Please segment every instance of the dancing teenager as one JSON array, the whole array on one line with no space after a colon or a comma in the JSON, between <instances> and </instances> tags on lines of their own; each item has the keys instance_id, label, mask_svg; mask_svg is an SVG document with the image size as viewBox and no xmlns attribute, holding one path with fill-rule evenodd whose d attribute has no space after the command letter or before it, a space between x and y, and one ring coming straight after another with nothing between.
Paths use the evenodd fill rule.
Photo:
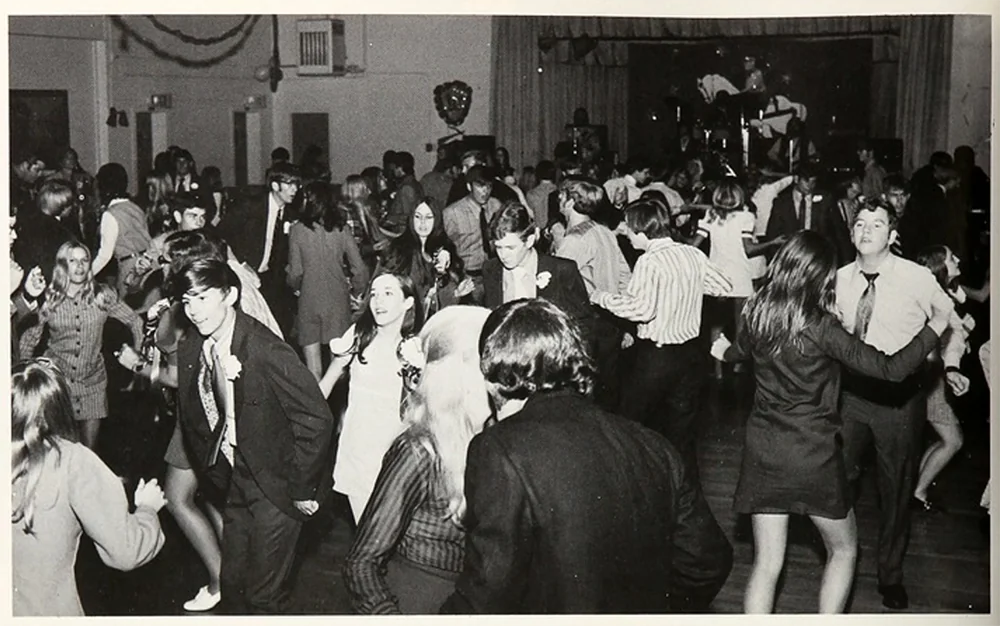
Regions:
<instances>
[{"instance_id":1,"label":"dancing teenager","mask_svg":"<svg viewBox=\"0 0 1000 626\"><path fill-rule=\"evenodd\" d=\"M157 513L166 502L155 479L147 483L140 480L134 495L135 512L131 512L121 481L92 451L78 442L70 390L57 366L46 358L19 362L13 368L10 386L11 397L12 527L11 531L13 604L13 616L84 616L77 589L74 567L82 534L91 538L103 563L118 570L131 570L151 561L165 544Z\"/></svg>"},{"instance_id":2,"label":"dancing teenager","mask_svg":"<svg viewBox=\"0 0 1000 626\"><path fill-rule=\"evenodd\" d=\"M956 395L963 395L969 384L968 379L954 366L944 368L942 358L933 360L928 374L927 420L940 439L931 444L924 453L919 464L919 472L914 492L915 506L920 510L932 512L942 508L928 497L928 491L939 474L961 448L963 444L963 436L959 420L946 395L945 387L950 386ZM961 273L959 260L947 246L935 245L921 252L916 261L930 270L939 284L957 304L965 303L966 294L957 283ZM962 334L962 342L949 342L949 346L957 345L961 352L948 359L953 362L960 359L967 350L966 336L974 324L970 315L964 321L959 319L956 312L952 318L952 332Z\"/></svg>"},{"instance_id":3,"label":"dancing teenager","mask_svg":"<svg viewBox=\"0 0 1000 626\"><path fill-rule=\"evenodd\" d=\"M902 564L910 533L910 507L920 460L926 398L921 385L921 371L901 382L880 381L852 372L844 372L841 401L842 433L848 478L853 484L860 475L862 457L871 441L875 441L877 481L880 505L878 552L878 587L886 608L905 609L908 605L908 595L904 586ZM845 328L868 344L887 354L893 354L908 343L939 310L953 311L954 305L928 269L891 253L890 248L896 237L896 214L889 203L870 200L860 207L853 226L853 238L857 254L856 260L838 270L836 285L837 305ZM949 360L956 351L947 345L942 349L946 367L959 365ZM945 343L962 340L961 333L952 333Z\"/></svg>"},{"instance_id":4,"label":"dancing teenager","mask_svg":"<svg viewBox=\"0 0 1000 626\"><path fill-rule=\"evenodd\" d=\"M839 436L840 421L837 412L841 363L870 377L900 381L919 366L924 358L937 344L937 337L947 325L947 316L936 318L896 355L889 357L847 333L836 319L834 285L837 266L836 251L819 233L804 230L791 238L774 257L763 286L748 300L737 342L724 351L726 360L753 359L756 384L754 404L747 424L743 460L735 496L734 511L751 514L755 548L754 563L743 601L746 613L773 612L775 589L784 563L789 513L808 515L816 526L826 546L827 558L819 600L820 613L842 613L852 584L857 550L856 522L849 496ZM720 357L727 342L722 338L713 345L713 354Z\"/></svg>"},{"instance_id":5,"label":"dancing teenager","mask_svg":"<svg viewBox=\"0 0 1000 626\"><path fill-rule=\"evenodd\" d=\"M170 280L175 294L183 303L184 311L197 332L188 332L178 346L178 397L180 418L190 461L226 495L223 519L221 590L224 606L232 613L283 613L287 607L287 587L295 555L295 547L303 522L319 508L319 500L330 490L326 462L334 427L333 417L312 376L289 346L263 325L236 309L240 282L234 271L222 260L208 259L192 262Z\"/></svg>"},{"instance_id":6,"label":"dancing teenager","mask_svg":"<svg viewBox=\"0 0 1000 626\"><path fill-rule=\"evenodd\" d=\"M105 323L110 318L115 318L131 330L134 344L141 341L143 330L142 320L133 310L119 300L114 290L94 280L89 250L81 243L67 241L58 251L52 279L45 292L45 299L39 310L38 323L25 331L20 340L20 355L31 356L40 342L44 331L47 327L50 335L43 356L51 358L65 374L71 394L74 417L80 424L81 443L92 449L96 447L102 421L108 414L107 391L107 373L101 350L101 344Z\"/></svg>"},{"instance_id":7,"label":"dancing teenager","mask_svg":"<svg viewBox=\"0 0 1000 626\"><path fill-rule=\"evenodd\" d=\"M404 338L420 330L422 315L413 281L407 276L386 273L376 276L371 285L368 300L358 321L341 336L329 342L333 360L318 384L324 395L329 396L336 383L348 367L350 372L347 407L343 419L333 475L334 489L348 497L354 520L358 521L365 509L380 470L382 457L402 430L400 414L404 391L399 349Z\"/></svg>"},{"instance_id":8,"label":"dancing teenager","mask_svg":"<svg viewBox=\"0 0 1000 626\"><path fill-rule=\"evenodd\" d=\"M697 481L676 449L659 434L600 409L591 398L596 370L578 326L568 314L543 298L506 303L489 315L481 340L481 367L500 422L474 437L469 447L464 487L468 508L465 566L455 591L441 609L449 614L705 612L726 579L732 564L731 545L709 509Z\"/></svg>"},{"instance_id":9,"label":"dancing teenager","mask_svg":"<svg viewBox=\"0 0 1000 626\"><path fill-rule=\"evenodd\" d=\"M465 553L465 533L462 524L465 507L463 490L467 447L491 414L484 380L480 372L478 347L480 332L489 313L488 309L459 305L447 308L430 319L421 332L419 340L424 361L418 385L408 401L404 416L404 430L385 455L371 498L359 522L357 535L344 566L344 575L354 611L365 614L405 613L412 614L434 613L454 590L454 583L462 569Z\"/></svg>"}]
</instances>

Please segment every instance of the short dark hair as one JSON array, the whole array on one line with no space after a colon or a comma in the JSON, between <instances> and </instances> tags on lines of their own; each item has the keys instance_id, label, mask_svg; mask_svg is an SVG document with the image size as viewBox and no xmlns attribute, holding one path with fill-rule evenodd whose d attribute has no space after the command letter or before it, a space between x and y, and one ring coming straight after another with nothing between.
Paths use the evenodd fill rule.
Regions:
<instances>
[{"instance_id":1,"label":"short dark hair","mask_svg":"<svg viewBox=\"0 0 1000 626\"><path fill-rule=\"evenodd\" d=\"M936 168L947 168L953 166L953 160L952 155L944 151L936 151L931 155L929 164Z\"/></svg>"},{"instance_id":2,"label":"short dark hair","mask_svg":"<svg viewBox=\"0 0 1000 626\"><path fill-rule=\"evenodd\" d=\"M650 161L644 155L633 155L628 159L625 169L627 173L631 173L652 168Z\"/></svg>"},{"instance_id":3,"label":"short dark hair","mask_svg":"<svg viewBox=\"0 0 1000 626\"><path fill-rule=\"evenodd\" d=\"M494 386L498 395L505 399L525 399L537 392L570 389L589 396L593 390L596 368L579 326L573 318L555 305L543 299L529 299L510 302L499 307L487 318L480 337L481 370L486 380Z\"/></svg>"},{"instance_id":4,"label":"short dark hair","mask_svg":"<svg viewBox=\"0 0 1000 626\"><path fill-rule=\"evenodd\" d=\"M465 179L468 185L477 184L485 184L494 185L494 179L490 174L486 167L482 165L474 165L465 175Z\"/></svg>"},{"instance_id":5,"label":"short dark hair","mask_svg":"<svg viewBox=\"0 0 1000 626\"><path fill-rule=\"evenodd\" d=\"M795 177L801 179L807 179L818 178L819 174L817 168L810 163L805 162L795 168L794 175Z\"/></svg>"},{"instance_id":6,"label":"short dark hair","mask_svg":"<svg viewBox=\"0 0 1000 626\"><path fill-rule=\"evenodd\" d=\"M539 180L544 180L555 181L557 170L554 162L547 160L543 160L538 163L536 170L536 175Z\"/></svg>"},{"instance_id":7,"label":"short dark hair","mask_svg":"<svg viewBox=\"0 0 1000 626\"><path fill-rule=\"evenodd\" d=\"M237 306L239 301L240 281L233 269L226 262L215 259L205 258L192 261L186 265L178 272L172 275L170 282L170 290L176 299L180 300L186 293L193 291L198 292L215 288L228 292L233 289L237 289Z\"/></svg>"},{"instance_id":8,"label":"short dark hair","mask_svg":"<svg viewBox=\"0 0 1000 626\"><path fill-rule=\"evenodd\" d=\"M270 154L270 157L273 162L284 162L289 161L291 157L290 153L285 147L279 147L272 150Z\"/></svg>"},{"instance_id":9,"label":"short dark hair","mask_svg":"<svg viewBox=\"0 0 1000 626\"><path fill-rule=\"evenodd\" d=\"M96 182L102 202L106 203L114 199L128 197L128 175L126 169L121 164L112 162L104 165L98 170L96 177Z\"/></svg>"},{"instance_id":10,"label":"short dark hair","mask_svg":"<svg viewBox=\"0 0 1000 626\"><path fill-rule=\"evenodd\" d=\"M324 181L314 181L305 185L296 198L295 202L299 221L309 229L314 230L317 223L322 225L323 229L329 232L343 229L347 221L346 212L336 203L336 196L332 185Z\"/></svg>"},{"instance_id":11,"label":"short dark hair","mask_svg":"<svg viewBox=\"0 0 1000 626\"><path fill-rule=\"evenodd\" d=\"M859 206L856 215L860 215L861 211L875 211L881 209L887 213L888 223L890 230L896 230L898 225L898 215L894 207L884 199L878 197L876 198L866 198L864 203Z\"/></svg>"},{"instance_id":12,"label":"short dark hair","mask_svg":"<svg viewBox=\"0 0 1000 626\"><path fill-rule=\"evenodd\" d=\"M268 171L268 189L274 183L278 183L301 182L302 177L300 169L293 164L285 162L280 162L274 164Z\"/></svg>"},{"instance_id":13,"label":"short dark hair","mask_svg":"<svg viewBox=\"0 0 1000 626\"><path fill-rule=\"evenodd\" d=\"M198 229L190 231L179 231L172 233L165 239L164 244L171 260L171 273L174 274L178 272L186 265L196 260L213 259L225 262L227 258L226 244L222 240L205 229Z\"/></svg>"},{"instance_id":14,"label":"short dark hair","mask_svg":"<svg viewBox=\"0 0 1000 626\"><path fill-rule=\"evenodd\" d=\"M651 239L664 238L672 235L673 220L670 212L666 204L654 198L641 198L625 207L625 221L629 229L636 233L644 234Z\"/></svg>"},{"instance_id":15,"label":"short dark hair","mask_svg":"<svg viewBox=\"0 0 1000 626\"><path fill-rule=\"evenodd\" d=\"M509 201L494 215L489 224L489 232L490 240L495 242L510 234L515 234L523 241L536 231L536 223L530 211L518 201Z\"/></svg>"},{"instance_id":16,"label":"short dark hair","mask_svg":"<svg viewBox=\"0 0 1000 626\"><path fill-rule=\"evenodd\" d=\"M414 158L412 154L404 151L405 152L396 152L395 155L394 164L402 169L405 174L414 174Z\"/></svg>"},{"instance_id":17,"label":"short dark hair","mask_svg":"<svg viewBox=\"0 0 1000 626\"><path fill-rule=\"evenodd\" d=\"M900 174L893 174L886 177L884 183L885 190L898 189L908 193L910 192L909 185L905 178Z\"/></svg>"}]
</instances>

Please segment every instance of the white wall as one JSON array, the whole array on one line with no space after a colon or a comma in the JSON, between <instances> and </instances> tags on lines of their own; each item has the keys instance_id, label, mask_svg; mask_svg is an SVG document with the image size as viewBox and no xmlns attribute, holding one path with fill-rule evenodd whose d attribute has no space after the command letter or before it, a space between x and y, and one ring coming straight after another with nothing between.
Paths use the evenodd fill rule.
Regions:
<instances>
[{"instance_id":1,"label":"white wall","mask_svg":"<svg viewBox=\"0 0 1000 626\"><path fill-rule=\"evenodd\" d=\"M95 42L84 39L65 39L31 35L26 36L11 33L9 37L9 88L32 90L66 90L68 97L70 136L70 144L78 153L82 167L93 173L100 164L99 139L97 135L97 123L103 123L103 118L97 119L96 95L94 81L94 54ZM56 164L49 163L50 168Z\"/></svg>"},{"instance_id":2,"label":"white wall","mask_svg":"<svg viewBox=\"0 0 1000 626\"><path fill-rule=\"evenodd\" d=\"M991 130L991 20L989 16L955 15L953 22L953 41L949 109L948 146L943 148L950 152L960 145L971 145L976 152L978 165L989 172L991 152L989 139Z\"/></svg>"},{"instance_id":3,"label":"white wall","mask_svg":"<svg viewBox=\"0 0 1000 626\"><path fill-rule=\"evenodd\" d=\"M472 106L462 128L469 134L489 134L491 45L492 37L491 18L487 16L375 16L339 15L344 20L347 63L365 67L364 74L341 77L299 77L294 66L296 58L295 19L320 16L285 16L280 18L281 55L285 76L273 101L274 146L283 145L291 149L291 113L328 113L330 117L330 165L334 180L340 180L370 165L380 165L383 152L388 149L409 151L415 156L417 176L433 167L436 152L425 152L425 145L452 133L437 115L433 100L433 88L444 81L461 80L473 87Z\"/></svg>"}]
</instances>

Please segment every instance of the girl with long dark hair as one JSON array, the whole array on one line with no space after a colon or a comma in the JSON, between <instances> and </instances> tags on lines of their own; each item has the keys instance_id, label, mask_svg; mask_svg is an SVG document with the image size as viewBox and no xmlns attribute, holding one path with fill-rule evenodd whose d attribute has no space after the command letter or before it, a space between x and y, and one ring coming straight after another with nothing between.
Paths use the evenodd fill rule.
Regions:
<instances>
[{"instance_id":1,"label":"girl with long dark hair","mask_svg":"<svg viewBox=\"0 0 1000 626\"><path fill-rule=\"evenodd\" d=\"M838 409L841 363L864 375L899 382L920 365L948 324L948 316L936 313L929 323L906 347L890 357L848 333L837 318L835 304L836 255L831 245L818 233L801 230L777 252L762 287L748 299L736 343L727 348L724 336L713 345L712 354L726 360L753 359L756 384L754 403L748 419L742 465L735 496L734 511L751 515L755 546L753 566L743 604L747 613L773 612L776 585L784 563L789 513L808 515L822 537L828 555L818 602L820 613L842 612L852 585L857 551L857 530L843 460Z\"/></svg>"},{"instance_id":2,"label":"girl with long dark hair","mask_svg":"<svg viewBox=\"0 0 1000 626\"><path fill-rule=\"evenodd\" d=\"M359 318L342 336L331 341L332 362L319 383L325 396L329 396L335 384L349 367L350 374L347 405L343 419L334 472L334 489L348 496L355 521L359 519L371 494L379 472L381 459L401 429L400 408L404 390L399 351L403 340L420 330L423 320L422 310L413 281L406 275L383 273L376 276L371 284L367 300Z\"/></svg>"}]
</instances>

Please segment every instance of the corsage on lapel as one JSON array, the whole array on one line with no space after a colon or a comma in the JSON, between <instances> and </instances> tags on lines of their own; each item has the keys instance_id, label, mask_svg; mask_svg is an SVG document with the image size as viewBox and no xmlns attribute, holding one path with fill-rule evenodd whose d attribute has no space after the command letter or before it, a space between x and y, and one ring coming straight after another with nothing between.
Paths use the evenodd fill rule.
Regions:
<instances>
[{"instance_id":1,"label":"corsage on lapel","mask_svg":"<svg viewBox=\"0 0 1000 626\"><path fill-rule=\"evenodd\" d=\"M401 364L400 374L403 380L404 386L408 391L412 392L417 386L420 380L421 374L425 364L425 355L423 354L420 340L418 336L412 336L402 341L397 348L397 357Z\"/></svg>"},{"instance_id":2,"label":"corsage on lapel","mask_svg":"<svg viewBox=\"0 0 1000 626\"><path fill-rule=\"evenodd\" d=\"M222 359L222 364L223 370L226 380L231 382L236 380L242 372L242 364L235 355L231 354Z\"/></svg>"},{"instance_id":3,"label":"corsage on lapel","mask_svg":"<svg viewBox=\"0 0 1000 626\"><path fill-rule=\"evenodd\" d=\"M546 288L549 284L551 280L552 276L550 272L546 271L542 271L536 275L536 285L537 289L541 290Z\"/></svg>"}]
</instances>

